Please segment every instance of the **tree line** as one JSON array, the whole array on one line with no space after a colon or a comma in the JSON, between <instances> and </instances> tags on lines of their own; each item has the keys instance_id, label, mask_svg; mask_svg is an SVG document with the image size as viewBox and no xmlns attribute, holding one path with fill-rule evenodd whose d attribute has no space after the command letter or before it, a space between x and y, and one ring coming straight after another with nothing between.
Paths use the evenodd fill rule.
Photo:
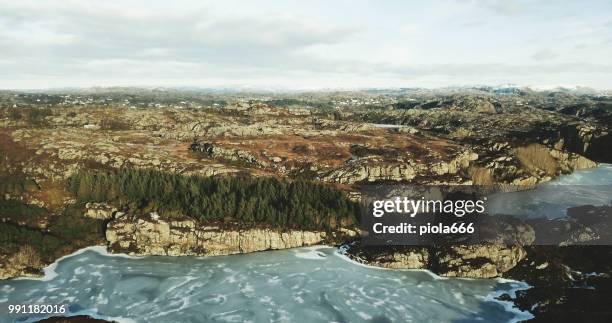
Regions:
<instances>
[{"instance_id":1,"label":"tree line","mask_svg":"<svg viewBox=\"0 0 612 323\"><path fill-rule=\"evenodd\" d=\"M344 192L322 184L301 180L291 181L268 177L212 177L190 176L154 170L121 169L123 170L82 170L69 178L69 190L75 194L80 201L111 202L123 207L144 212L157 212L163 217L189 216L203 223L227 222L248 225L262 224L275 227L317 230L328 230L357 223L358 204L350 200Z\"/></svg>"}]
</instances>

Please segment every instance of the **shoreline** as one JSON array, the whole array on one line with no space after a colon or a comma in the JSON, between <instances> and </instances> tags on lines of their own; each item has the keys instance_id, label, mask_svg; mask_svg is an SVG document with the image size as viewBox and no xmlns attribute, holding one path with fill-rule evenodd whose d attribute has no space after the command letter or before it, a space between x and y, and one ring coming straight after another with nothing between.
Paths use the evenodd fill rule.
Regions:
<instances>
[{"instance_id":1,"label":"shoreline","mask_svg":"<svg viewBox=\"0 0 612 323\"><path fill-rule=\"evenodd\" d=\"M528 311L521 311L514 302L516 298L516 292L523 290L527 290L534 287L525 282L501 277L491 278L476 278L454 277L446 277L440 276L428 269L399 269L379 267L359 262L349 257L345 254L346 250L342 248L345 245L338 247L334 254L338 256L342 259L355 265L361 266L366 268L373 269L407 272L421 272L426 273L436 280L447 280L451 279L464 280L493 280L501 284L517 284L509 290L495 290L481 298L485 301L500 304L507 312L515 314L515 318L509 321L513 323L531 319L535 317L533 314ZM506 301L497 298L505 294L510 295L511 299Z\"/></svg>"},{"instance_id":2,"label":"shoreline","mask_svg":"<svg viewBox=\"0 0 612 323\"><path fill-rule=\"evenodd\" d=\"M534 318L533 314L527 311L522 311L515 306L514 301L517 291L529 289L533 287L525 282L504 278L480 278L478 279L491 280L501 284L509 284L511 289L495 289L484 296L477 297L483 301L498 304L507 312L513 314L515 317L508 321L513 323ZM332 255L354 265L370 269L395 271L402 272L420 272L428 275L435 280L447 280L451 279L464 280L477 280L473 278L449 277L443 277L438 275L432 271L427 269L399 269L387 268L370 265L353 260L345 254L346 250L346 245L335 246L325 245L314 245L312 246L291 248L276 250L267 250L270 251L293 250L306 250L313 251L324 248L334 249ZM48 266L43 268L43 273L42 277L23 276L11 278L7 280L23 280L50 281L58 276L56 269L59 263L64 260L84 253L88 251L93 251L105 257L116 257L130 259L140 259L150 257L146 255L142 256L108 252L107 247L102 245L96 245L80 249L70 254L61 257ZM75 312L71 312L69 316L86 315L96 319L115 321L121 323L135 323L134 319L119 317L106 317L98 315L94 310L82 310ZM154 256L157 257L192 257L199 260L204 260L219 257L217 256ZM504 301L497 298L505 294L511 295L511 300ZM310 256L300 256L296 254L297 257L309 260L313 260L317 258ZM244 255L248 253L225 255L224 257ZM23 322L36 322L37 318L31 321L27 320ZM267 251L255 252L264 255Z\"/></svg>"},{"instance_id":3,"label":"shoreline","mask_svg":"<svg viewBox=\"0 0 612 323\"><path fill-rule=\"evenodd\" d=\"M93 251L101 255L111 257L118 257L132 259L138 259L143 258L148 256L136 256L125 254L117 254L109 253L106 246L100 245L93 245L95 246L90 246L79 249L69 254L63 256L57 259L52 263L42 268L43 273L39 276L22 276L7 278L7 280L30 280L45 281L49 281L53 279L59 275L55 271L58 264L65 259L76 256L88 251Z\"/></svg>"},{"instance_id":4,"label":"shoreline","mask_svg":"<svg viewBox=\"0 0 612 323\"><path fill-rule=\"evenodd\" d=\"M500 284L508 284L508 289L495 289L486 295L481 297L482 301L496 303L503 307L504 311L511 313L514 317L508 322L517 322L537 318L529 309L522 310L518 307L517 300L517 292L527 290L535 287L524 281L502 278L497 278L483 278L488 280L492 279ZM41 276L22 276L7 278L9 280L28 280L49 281L58 276L56 270L59 263L64 260L71 257L76 256L88 251L93 251L103 256L110 257L117 257L131 259L138 259L147 257L150 255L133 255L122 253L110 253L107 246L103 245L94 245L79 249L69 254L60 257L50 264L42 268L42 272ZM257 251L262 253L266 251L295 250L315 250L321 248L331 248L335 249L333 254L343 260L369 269L392 270L406 272L419 272L426 273L435 280L446 280L452 278L463 280L467 280L484 279L480 278L443 277L428 269L398 269L381 267L360 262L350 258L346 254L347 244L336 245L318 244L314 245L282 249ZM118 317L103 317L98 315L94 312L82 311L70 313L71 316L80 315L88 315L94 318L130 323L135 321ZM607 169L612 168L612 164L604 163L599 163L597 168L603 168ZM316 255L307 253L302 256L297 257L308 259L315 259ZM203 260L209 259L212 256L187 256ZM246 254L254 252L247 252L245 253L231 254L226 256ZM504 295L509 295L503 299L498 299ZM573 174L583 170L578 170L571 173ZM178 257L176 256L164 256L167 257ZM552 181L557 181L557 177Z\"/></svg>"}]
</instances>

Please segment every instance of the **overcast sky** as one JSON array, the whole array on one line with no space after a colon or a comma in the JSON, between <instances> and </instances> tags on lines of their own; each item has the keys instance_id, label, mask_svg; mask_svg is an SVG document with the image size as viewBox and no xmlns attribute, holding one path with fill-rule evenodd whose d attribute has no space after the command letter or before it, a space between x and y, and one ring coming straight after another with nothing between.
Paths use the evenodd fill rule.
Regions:
<instances>
[{"instance_id":1,"label":"overcast sky","mask_svg":"<svg viewBox=\"0 0 612 323\"><path fill-rule=\"evenodd\" d=\"M470 0L442 1L227 1L30 1L0 0L0 88L33 88L111 86L170 86L284 88L290 89L383 87L430 87L510 83L520 85L578 85L612 89L612 1L556 1Z\"/></svg>"}]
</instances>

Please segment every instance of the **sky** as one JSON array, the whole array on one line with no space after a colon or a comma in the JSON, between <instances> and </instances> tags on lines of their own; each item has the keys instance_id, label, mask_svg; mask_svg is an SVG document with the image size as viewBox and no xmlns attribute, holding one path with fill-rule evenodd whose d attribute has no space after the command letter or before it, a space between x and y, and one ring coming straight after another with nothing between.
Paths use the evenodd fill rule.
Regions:
<instances>
[{"instance_id":1,"label":"sky","mask_svg":"<svg viewBox=\"0 0 612 323\"><path fill-rule=\"evenodd\" d=\"M0 0L0 89L26 89L105 86L228 87L271 89L303 89L407 87L434 87L511 84L522 86L584 86L600 89L612 89L612 1L516 0L366 1L355 0L297 1L224 0L214 1L58 1Z\"/></svg>"}]
</instances>

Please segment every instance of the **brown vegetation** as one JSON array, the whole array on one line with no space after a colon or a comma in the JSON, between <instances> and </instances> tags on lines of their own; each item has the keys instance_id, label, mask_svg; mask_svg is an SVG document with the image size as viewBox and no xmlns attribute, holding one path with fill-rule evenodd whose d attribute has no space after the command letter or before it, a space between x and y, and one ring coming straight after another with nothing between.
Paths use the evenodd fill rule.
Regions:
<instances>
[{"instance_id":1,"label":"brown vegetation","mask_svg":"<svg viewBox=\"0 0 612 323\"><path fill-rule=\"evenodd\" d=\"M8 263L15 267L20 269L33 268L39 268L41 265L41 260L39 255L34 248L29 245L23 245L18 252L14 254L9 258Z\"/></svg>"},{"instance_id":2,"label":"brown vegetation","mask_svg":"<svg viewBox=\"0 0 612 323\"><path fill-rule=\"evenodd\" d=\"M489 186L494 184L495 182L494 178L490 170L486 168L478 166L471 166L468 170L469 175L472 180L473 184L478 185Z\"/></svg>"},{"instance_id":3,"label":"brown vegetation","mask_svg":"<svg viewBox=\"0 0 612 323\"><path fill-rule=\"evenodd\" d=\"M548 148L540 144L531 144L527 146L515 148L513 151L514 154L525 167L533 171L544 171L546 175L551 176L557 175L558 167L558 161L553 157L551 155Z\"/></svg>"}]
</instances>

